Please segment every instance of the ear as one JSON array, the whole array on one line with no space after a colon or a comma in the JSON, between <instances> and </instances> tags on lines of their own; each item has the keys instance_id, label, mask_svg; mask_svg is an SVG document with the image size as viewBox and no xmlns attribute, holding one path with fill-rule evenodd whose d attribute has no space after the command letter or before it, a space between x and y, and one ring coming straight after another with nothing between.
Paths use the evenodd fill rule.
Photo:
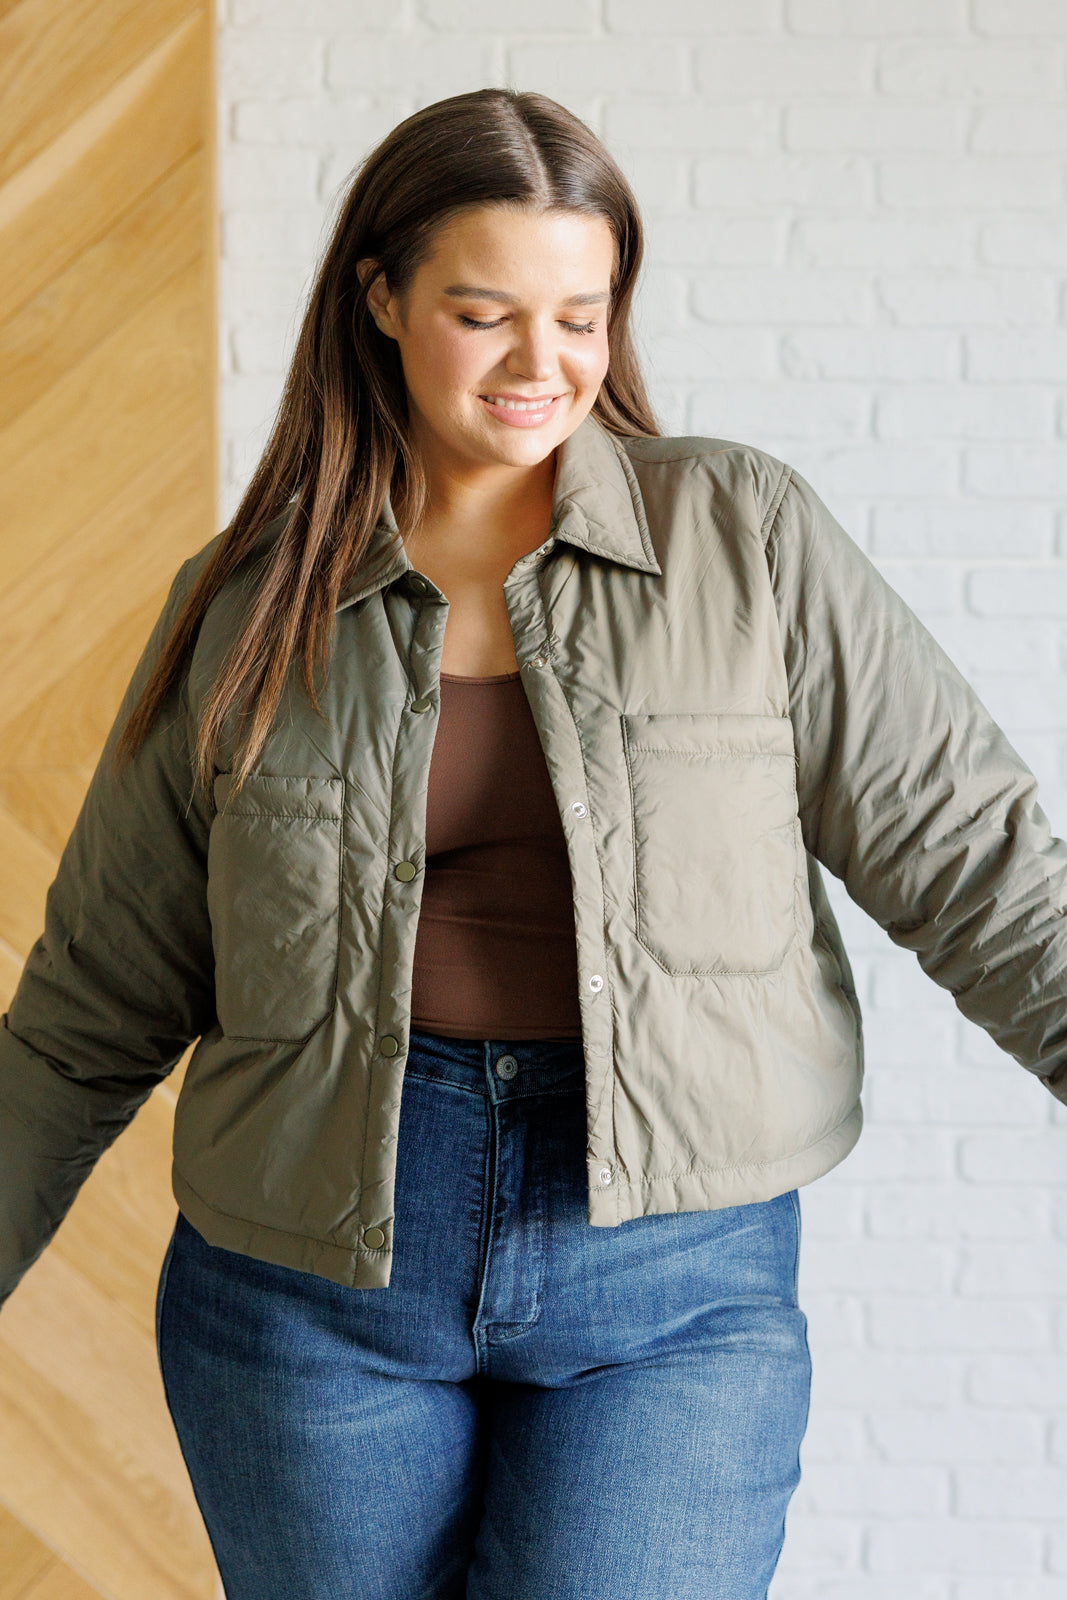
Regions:
<instances>
[{"instance_id":1,"label":"ear","mask_svg":"<svg viewBox=\"0 0 1067 1600\"><path fill-rule=\"evenodd\" d=\"M362 285L370 276L374 279L368 291L367 298L368 307L380 331L390 337L395 338L393 308L393 297L388 288L384 275L378 271L378 263L371 258L364 258L357 262L356 269Z\"/></svg>"}]
</instances>

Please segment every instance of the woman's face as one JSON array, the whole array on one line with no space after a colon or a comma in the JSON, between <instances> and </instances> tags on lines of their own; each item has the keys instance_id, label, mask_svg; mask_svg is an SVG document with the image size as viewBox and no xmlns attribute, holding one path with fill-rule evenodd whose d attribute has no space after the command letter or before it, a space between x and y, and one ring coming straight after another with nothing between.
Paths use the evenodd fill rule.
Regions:
<instances>
[{"instance_id":1,"label":"woman's face","mask_svg":"<svg viewBox=\"0 0 1067 1600\"><path fill-rule=\"evenodd\" d=\"M575 430L592 408L608 366L607 319L615 240L606 219L570 211L537 213L513 207L481 206L455 216L436 232L432 255L420 265L402 301L390 293L380 278L369 294L371 310L380 329L399 343L414 441L427 460L463 477L483 466L531 467L542 461Z\"/></svg>"}]
</instances>

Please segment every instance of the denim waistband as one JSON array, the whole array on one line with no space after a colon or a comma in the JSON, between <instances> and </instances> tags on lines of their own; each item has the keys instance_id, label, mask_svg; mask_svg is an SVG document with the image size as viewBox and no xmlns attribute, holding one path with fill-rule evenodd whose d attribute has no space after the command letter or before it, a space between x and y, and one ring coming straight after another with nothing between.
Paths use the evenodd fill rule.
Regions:
<instances>
[{"instance_id":1,"label":"denim waistband","mask_svg":"<svg viewBox=\"0 0 1067 1600\"><path fill-rule=\"evenodd\" d=\"M585 1072L583 1044L578 1040L485 1040L448 1037L411 1028L406 1071L426 1080L438 1081L481 1092L494 1101L550 1093L563 1093L584 1088Z\"/></svg>"}]
</instances>

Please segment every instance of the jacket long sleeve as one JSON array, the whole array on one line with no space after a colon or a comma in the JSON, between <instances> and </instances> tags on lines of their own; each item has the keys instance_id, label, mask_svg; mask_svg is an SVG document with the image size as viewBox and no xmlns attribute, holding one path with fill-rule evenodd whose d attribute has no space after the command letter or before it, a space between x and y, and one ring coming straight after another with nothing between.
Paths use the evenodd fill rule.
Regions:
<instances>
[{"instance_id":1,"label":"jacket long sleeve","mask_svg":"<svg viewBox=\"0 0 1067 1600\"><path fill-rule=\"evenodd\" d=\"M129 686L47 897L45 930L28 957L15 997L0 1029L0 1300L5 1299L51 1238L96 1161L180 1058L187 1044L214 1021L210 928L205 907L207 815L190 800L192 787L184 690L175 693L134 761L117 774L112 759L114 742L155 660L186 587L183 567Z\"/></svg>"},{"instance_id":2,"label":"jacket long sleeve","mask_svg":"<svg viewBox=\"0 0 1067 1600\"><path fill-rule=\"evenodd\" d=\"M1038 801L1036 779L946 654L797 472L787 468L765 545L785 650L796 748L802 829L808 851L843 881L850 896L953 997L959 1010L1067 1104L1067 843L1054 835Z\"/></svg>"}]
</instances>

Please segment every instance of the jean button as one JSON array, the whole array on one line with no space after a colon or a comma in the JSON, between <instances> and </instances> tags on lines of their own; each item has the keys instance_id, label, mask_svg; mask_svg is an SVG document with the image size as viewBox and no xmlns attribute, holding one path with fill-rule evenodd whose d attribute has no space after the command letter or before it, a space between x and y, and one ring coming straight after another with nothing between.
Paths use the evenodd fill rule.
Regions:
<instances>
[{"instance_id":1,"label":"jean button","mask_svg":"<svg viewBox=\"0 0 1067 1600\"><path fill-rule=\"evenodd\" d=\"M513 1055L505 1054L497 1061L495 1070L501 1079L508 1080L514 1078L518 1070L518 1064L516 1059Z\"/></svg>"}]
</instances>

